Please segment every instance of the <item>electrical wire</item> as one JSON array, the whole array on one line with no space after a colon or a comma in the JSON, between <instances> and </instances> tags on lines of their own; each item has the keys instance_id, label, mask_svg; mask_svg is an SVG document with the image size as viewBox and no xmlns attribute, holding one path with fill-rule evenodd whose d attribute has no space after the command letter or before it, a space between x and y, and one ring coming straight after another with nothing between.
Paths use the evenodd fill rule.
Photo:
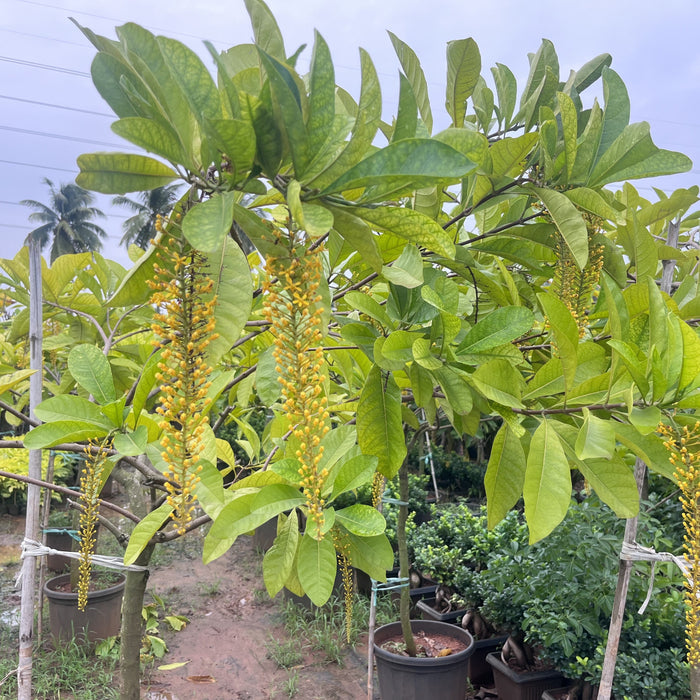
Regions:
<instances>
[{"instance_id":1,"label":"electrical wire","mask_svg":"<svg viewBox=\"0 0 700 700\"><path fill-rule=\"evenodd\" d=\"M12 96L0 94L0 99L18 102L25 103L54 108L86 114L114 118L115 114L104 113L96 111L84 109L51 103Z\"/></svg>"},{"instance_id":2,"label":"electrical wire","mask_svg":"<svg viewBox=\"0 0 700 700\"><path fill-rule=\"evenodd\" d=\"M53 71L83 77L89 78L91 77L90 73L75 70L52 65L4 56L0 56L0 61L2 61L30 67Z\"/></svg>"},{"instance_id":3,"label":"electrical wire","mask_svg":"<svg viewBox=\"0 0 700 700\"><path fill-rule=\"evenodd\" d=\"M79 170L77 168L71 169L56 167L30 163L22 162L0 159L0 163L4 164L20 166L37 168L47 170L59 171L60 172L75 173Z\"/></svg>"},{"instance_id":4,"label":"electrical wire","mask_svg":"<svg viewBox=\"0 0 700 700\"><path fill-rule=\"evenodd\" d=\"M88 144L108 146L118 148L126 148L134 150L141 150L136 147L125 144L119 144L98 140L90 139L86 139L69 135L65 135L48 132L34 130L24 129L7 125L0 125L0 130L8 131L18 133L57 139L75 142L88 143Z\"/></svg>"}]
</instances>

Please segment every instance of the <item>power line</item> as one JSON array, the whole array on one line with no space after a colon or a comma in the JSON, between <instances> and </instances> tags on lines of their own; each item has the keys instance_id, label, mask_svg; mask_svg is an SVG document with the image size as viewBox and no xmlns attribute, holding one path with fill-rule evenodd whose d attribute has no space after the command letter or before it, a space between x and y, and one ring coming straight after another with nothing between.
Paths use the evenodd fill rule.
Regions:
<instances>
[{"instance_id":1,"label":"power line","mask_svg":"<svg viewBox=\"0 0 700 700\"><path fill-rule=\"evenodd\" d=\"M0 94L0 99L1 99L49 107L87 114L114 118L114 114L105 113L84 109L62 105L12 96L4 95Z\"/></svg>"},{"instance_id":2,"label":"power line","mask_svg":"<svg viewBox=\"0 0 700 700\"><path fill-rule=\"evenodd\" d=\"M93 48L90 44L71 41L58 38L45 36L27 32L23 32L3 27L0 27L0 31L12 34L45 40L46 41L52 41L80 47L86 49Z\"/></svg>"},{"instance_id":3,"label":"power line","mask_svg":"<svg viewBox=\"0 0 700 700\"><path fill-rule=\"evenodd\" d=\"M3 56L0 56L0 61L1 61L47 70L89 78L92 76L89 73L47 64L30 61Z\"/></svg>"},{"instance_id":4,"label":"power line","mask_svg":"<svg viewBox=\"0 0 700 700\"><path fill-rule=\"evenodd\" d=\"M133 150L137 150L134 146L130 146L125 144L119 144L91 139L85 139L78 137L53 133L19 128L6 125L0 125L0 130L3 130L12 132L63 140L107 146L118 148L130 148Z\"/></svg>"},{"instance_id":5,"label":"power line","mask_svg":"<svg viewBox=\"0 0 700 700\"><path fill-rule=\"evenodd\" d=\"M123 19L101 15L96 13L92 13L41 2L34 0L16 0L16 2L21 2L27 4L54 9L66 12L72 12L77 15L81 15L118 23L124 23ZM202 41L201 37L197 35L189 33L174 31L168 29L152 26L151 28L156 31L193 38ZM228 42L218 40L213 43L217 43L228 46Z\"/></svg>"},{"instance_id":6,"label":"power line","mask_svg":"<svg viewBox=\"0 0 700 700\"><path fill-rule=\"evenodd\" d=\"M7 160L0 159L0 163L4 164L37 168L48 170L58 171L62 172L75 173L77 172L77 168L73 169L69 169L57 167L48 166L37 164L22 162Z\"/></svg>"}]
</instances>

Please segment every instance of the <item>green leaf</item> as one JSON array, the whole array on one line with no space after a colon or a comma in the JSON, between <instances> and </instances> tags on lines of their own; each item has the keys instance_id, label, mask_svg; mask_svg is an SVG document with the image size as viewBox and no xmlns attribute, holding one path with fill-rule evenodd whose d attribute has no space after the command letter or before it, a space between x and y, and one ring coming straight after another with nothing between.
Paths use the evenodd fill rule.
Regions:
<instances>
[{"instance_id":1,"label":"green leaf","mask_svg":"<svg viewBox=\"0 0 700 700\"><path fill-rule=\"evenodd\" d=\"M348 532L347 537L349 544L349 558L353 566L365 572L376 580L385 581L387 571L393 567L394 555L391 545L385 534L372 537L358 537Z\"/></svg>"},{"instance_id":2,"label":"green leaf","mask_svg":"<svg viewBox=\"0 0 700 700\"><path fill-rule=\"evenodd\" d=\"M45 400L36 407L35 412L37 418L44 422L79 420L96 424L108 430L116 428L113 422L104 416L99 406L85 398L72 395L56 395Z\"/></svg>"},{"instance_id":3,"label":"green leaf","mask_svg":"<svg viewBox=\"0 0 700 700\"><path fill-rule=\"evenodd\" d=\"M559 232L564 239L578 266L582 271L588 260L588 234L586 225L581 214L567 197L558 191L545 188L533 187L534 191L548 210Z\"/></svg>"},{"instance_id":4,"label":"green leaf","mask_svg":"<svg viewBox=\"0 0 700 700\"><path fill-rule=\"evenodd\" d=\"M680 153L658 149L651 139L649 123L644 122L627 126L600 158L590 176L588 186L598 187L612 182L686 172L692 167L692 161L686 156Z\"/></svg>"},{"instance_id":5,"label":"green leaf","mask_svg":"<svg viewBox=\"0 0 700 700\"><path fill-rule=\"evenodd\" d=\"M275 403L281 394L281 390L276 369L276 361L274 357L274 346L270 346L259 355L255 377L256 390L261 402L266 406L270 406Z\"/></svg>"},{"instance_id":6,"label":"green leaf","mask_svg":"<svg viewBox=\"0 0 700 700\"><path fill-rule=\"evenodd\" d=\"M524 450L521 443L507 423L504 422L495 436L484 480L487 499L487 518L489 530L505 517L508 512L517 502L522 494L527 463Z\"/></svg>"},{"instance_id":7,"label":"green leaf","mask_svg":"<svg viewBox=\"0 0 700 700\"><path fill-rule=\"evenodd\" d=\"M109 362L105 356L97 347L92 345L82 344L74 347L70 352L68 358L68 370L79 385L95 398L98 404L105 404L117 399L116 392Z\"/></svg>"},{"instance_id":8,"label":"green leaf","mask_svg":"<svg viewBox=\"0 0 700 700\"><path fill-rule=\"evenodd\" d=\"M373 228L381 232L391 234L408 241L424 247L429 250L448 258L454 257L454 244L450 235L446 233L438 223L423 214L414 210L402 207L384 207L370 208L350 207L351 212L365 221Z\"/></svg>"},{"instance_id":9,"label":"green leaf","mask_svg":"<svg viewBox=\"0 0 700 700\"><path fill-rule=\"evenodd\" d=\"M453 126L458 128L463 127L467 100L472 94L479 78L481 70L481 58L478 46L472 38L447 42L447 82L446 105L447 112L452 118Z\"/></svg>"},{"instance_id":10,"label":"green leaf","mask_svg":"<svg viewBox=\"0 0 700 700\"><path fill-rule=\"evenodd\" d=\"M384 307L371 297L360 292L354 291L345 294L345 300L351 307L377 321L386 329L391 329L393 325Z\"/></svg>"},{"instance_id":11,"label":"green leaf","mask_svg":"<svg viewBox=\"0 0 700 700\"><path fill-rule=\"evenodd\" d=\"M492 73L496 87L498 100L498 106L497 108L502 128L506 129L510 126L517 98L517 82L511 70L506 66L497 62L495 66L490 69Z\"/></svg>"},{"instance_id":12,"label":"green leaf","mask_svg":"<svg viewBox=\"0 0 700 700\"><path fill-rule=\"evenodd\" d=\"M598 149L598 153L595 160L598 161L629 123L630 113L630 104L626 86L617 73L610 68L606 67L602 69L603 91L605 104L603 118L602 132Z\"/></svg>"},{"instance_id":13,"label":"green leaf","mask_svg":"<svg viewBox=\"0 0 700 700\"><path fill-rule=\"evenodd\" d=\"M207 256L203 271L214 282L210 295L217 298L214 314L216 322L215 331L218 337L212 339L207 347L207 362L214 367L239 338L249 316L253 300L253 282L247 258L245 254L233 240L226 238L222 246Z\"/></svg>"},{"instance_id":14,"label":"green leaf","mask_svg":"<svg viewBox=\"0 0 700 700\"><path fill-rule=\"evenodd\" d=\"M317 196L321 197L331 194L364 187L379 187L382 195L368 196L369 190L360 201L372 201L376 199L385 199L393 193L403 191L407 188L415 189L458 180L477 167L471 160L446 144L433 139L412 138L394 142L370 155L345 172L336 180L324 188Z\"/></svg>"},{"instance_id":15,"label":"green leaf","mask_svg":"<svg viewBox=\"0 0 700 700\"><path fill-rule=\"evenodd\" d=\"M439 369L442 365L442 361L432 353L432 344L430 340L423 338L417 338L414 342L412 347L413 357L417 364L426 369L431 370ZM432 382L430 385L430 396L432 396ZM424 406L424 403L419 402L419 405ZM423 377L428 378L427 373Z\"/></svg>"},{"instance_id":16,"label":"green leaf","mask_svg":"<svg viewBox=\"0 0 700 700\"><path fill-rule=\"evenodd\" d=\"M235 182L239 181L249 172L253 165L256 149L256 137L254 129L250 122L239 119L223 119L219 120L207 120L206 125L206 131L213 144L221 153L226 155L229 163L233 170Z\"/></svg>"},{"instance_id":17,"label":"green leaf","mask_svg":"<svg viewBox=\"0 0 700 700\"><path fill-rule=\"evenodd\" d=\"M520 171L526 158L537 144L539 138L537 133L527 133L515 138L506 137L497 141L490 146L489 151L492 163L492 175L496 177L505 176L515 170Z\"/></svg>"},{"instance_id":18,"label":"green leaf","mask_svg":"<svg viewBox=\"0 0 700 700\"><path fill-rule=\"evenodd\" d=\"M688 392L699 385L700 381L700 339L694 329L684 322L680 322L680 329L683 341L683 362L678 385L679 392Z\"/></svg>"},{"instance_id":19,"label":"green leaf","mask_svg":"<svg viewBox=\"0 0 700 700\"><path fill-rule=\"evenodd\" d=\"M522 408L522 403L521 399L524 383L521 373L506 359L493 359L478 366L476 370L470 377L471 382L486 398L503 406L514 408Z\"/></svg>"},{"instance_id":20,"label":"green leaf","mask_svg":"<svg viewBox=\"0 0 700 700\"><path fill-rule=\"evenodd\" d=\"M427 82L418 58L413 50L396 36L392 32L388 32L395 51L405 74L411 84L421 117L429 133L432 131L433 121L430 105Z\"/></svg>"},{"instance_id":21,"label":"green leaf","mask_svg":"<svg viewBox=\"0 0 700 700\"><path fill-rule=\"evenodd\" d=\"M368 537L379 535L385 531L386 525L384 518L381 513L371 506L360 504L355 504L335 512L336 521L342 525L345 529L354 534L363 537Z\"/></svg>"},{"instance_id":22,"label":"green leaf","mask_svg":"<svg viewBox=\"0 0 700 700\"><path fill-rule=\"evenodd\" d=\"M335 118L335 80L334 69L328 45L320 34L315 30L315 39L313 52L311 60L309 92L309 115L306 127L309 152L314 155L319 151L327 139Z\"/></svg>"},{"instance_id":23,"label":"green leaf","mask_svg":"<svg viewBox=\"0 0 700 700\"><path fill-rule=\"evenodd\" d=\"M567 391L573 388L577 364L577 351L579 340L578 328L568 308L558 297L551 293L542 293L537 295L541 305L549 320L562 364L566 387Z\"/></svg>"},{"instance_id":24,"label":"green leaf","mask_svg":"<svg viewBox=\"0 0 700 700\"><path fill-rule=\"evenodd\" d=\"M286 57L282 35L278 25L272 13L263 0L245 0L246 9L250 18L255 38L256 44L267 53L279 60L284 61Z\"/></svg>"},{"instance_id":25,"label":"green leaf","mask_svg":"<svg viewBox=\"0 0 700 700\"><path fill-rule=\"evenodd\" d=\"M633 471L625 461L618 456L605 459L590 459L577 464L582 474L603 502L607 504L620 518L631 518L637 515L639 508L639 493Z\"/></svg>"},{"instance_id":26,"label":"green leaf","mask_svg":"<svg viewBox=\"0 0 700 700\"><path fill-rule=\"evenodd\" d=\"M270 597L274 597L282 588L292 572L299 542L299 524L296 509L286 519L279 532L272 546L265 554L263 561L263 579Z\"/></svg>"},{"instance_id":27,"label":"green leaf","mask_svg":"<svg viewBox=\"0 0 700 700\"><path fill-rule=\"evenodd\" d=\"M132 565L153 537L163 526L167 521L174 509L169 503L164 503L159 507L147 515L134 527L124 554L123 560L125 565Z\"/></svg>"},{"instance_id":28,"label":"green leaf","mask_svg":"<svg viewBox=\"0 0 700 700\"><path fill-rule=\"evenodd\" d=\"M215 193L211 198L192 207L185 216L182 223L182 231L189 243L195 248L209 254L222 249L225 239L228 235L233 224L235 192Z\"/></svg>"},{"instance_id":29,"label":"green leaf","mask_svg":"<svg viewBox=\"0 0 700 700\"><path fill-rule=\"evenodd\" d=\"M647 406L643 408L639 407L633 407L629 414L630 423L643 435L647 435L656 431L662 418L661 410L655 406Z\"/></svg>"},{"instance_id":30,"label":"green leaf","mask_svg":"<svg viewBox=\"0 0 700 700\"><path fill-rule=\"evenodd\" d=\"M533 313L527 308L520 306L508 306L498 308L479 321L476 325L471 328L457 348L456 352L475 354L487 351L510 342L524 335L532 328L535 319Z\"/></svg>"},{"instance_id":31,"label":"green leaf","mask_svg":"<svg viewBox=\"0 0 700 700\"><path fill-rule=\"evenodd\" d=\"M143 148L148 151L164 158L175 164L186 163L188 160L177 134L172 128L154 120L140 117L128 117L114 122L111 126L112 130L118 135Z\"/></svg>"},{"instance_id":32,"label":"green leaf","mask_svg":"<svg viewBox=\"0 0 700 700\"><path fill-rule=\"evenodd\" d=\"M76 184L86 189L107 194L125 194L131 192L146 191L167 185L180 177L176 172L161 162L148 157L135 154L111 153L81 154L76 161L81 171L76 178Z\"/></svg>"},{"instance_id":33,"label":"green leaf","mask_svg":"<svg viewBox=\"0 0 700 700\"><path fill-rule=\"evenodd\" d=\"M543 39L539 48L535 55L530 57L530 71L521 99L521 109L536 92L544 79L548 68L558 77L559 71L559 65L557 55L554 46L550 40Z\"/></svg>"},{"instance_id":34,"label":"green leaf","mask_svg":"<svg viewBox=\"0 0 700 700\"><path fill-rule=\"evenodd\" d=\"M634 426L623 423L615 423L616 438L628 449L647 464L648 468L672 480L674 470L669 460L669 454L663 446L663 441L659 436L654 434L642 435Z\"/></svg>"},{"instance_id":35,"label":"green leaf","mask_svg":"<svg viewBox=\"0 0 700 700\"><path fill-rule=\"evenodd\" d=\"M583 408L584 421L578 433L575 446L575 451L578 458L582 460L594 458L612 458L615 451L615 434L613 425L610 421L601 419L590 413L589 409Z\"/></svg>"},{"instance_id":36,"label":"green leaf","mask_svg":"<svg viewBox=\"0 0 700 700\"><path fill-rule=\"evenodd\" d=\"M114 447L121 455L132 456L137 456L145 453L148 442L148 429L143 425L136 428L133 432L121 433L114 436Z\"/></svg>"},{"instance_id":37,"label":"green leaf","mask_svg":"<svg viewBox=\"0 0 700 700\"><path fill-rule=\"evenodd\" d=\"M407 331L399 330L391 332L386 338L381 348L381 354L391 362L398 363L397 369L403 369L403 365L412 361L413 358L412 347L414 341L415 335Z\"/></svg>"},{"instance_id":38,"label":"green leaf","mask_svg":"<svg viewBox=\"0 0 700 700\"><path fill-rule=\"evenodd\" d=\"M571 97L562 92L558 92L557 97L564 141L564 148L567 180L571 177L576 157L578 132L577 115L576 107Z\"/></svg>"},{"instance_id":39,"label":"green leaf","mask_svg":"<svg viewBox=\"0 0 700 700\"><path fill-rule=\"evenodd\" d=\"M471 412L473 404L473 399L471 390L469 384L464 376L448 366L444 366L432 371L442 388L446 398L454 413L465 415Z\"/></svg>"},{"instance_id":40,"label":"green leaf","mask_svg":"<svg viewBox=\"0 0 700 700\"><path fill-rule=\"evenodd\" d=\"M337 565L335 549L331 540L327 537L319 541L307 534L300 540L297 562L297 572L300 583L304 591L314 605L321 606L325 604L331 595L335 578Z\"/></svg>"},{"instance_id":41,"label":"green leaf","mask_svg":"<svg viewBox=\"0 0 700 700\"><path fill-rule=\"evenodd\" d=\"M400 80L399 107L393 132L391 137L391 141L396 141L408 138L414 138L416 134L418 122L418 118L417 114L418 110L416 100L410 82L401 72L399 76Z\"/></svg>"},{"instance_id":42,"label":"green leaf","mask_svg":"<svg viewBox=\"0 0 700 700\"><path fill-rule=\"evenodd\" d=\"M365 455L357 455L342 463L335 476L332 487L333 487L332 494L330 500L334 500L339 495L358 488L371 480L376 468L378 458Z\"/></svg>"},{"instance_id":43,"label":"green leaf","mask_svg":"<svg viewBox=\"0 0 700 700\"><path fill-rule=\"evenodd\" d=\"M23 444L28 449L45 449L66 442L77 442L93 438L100 438L106 436L110 431L93 423L76 420L69 421L62 420L43 424L35 427L24 437Z\"/></svg>"},{"instance_id":44,"label":"green leaf","mask_svg":"<svg viewBox=\"0 0 700 700\"><path fill-rule=\"evenodd\" d=\"M546 418L540 424L532 437L527 462L523 492L526 518L530 535L529 539L532 544L548 535L563 519L568 509L571 497L571 477L567 459L559 437Z\"/></svg>"},{"instance_id":45,"label":"green leaf","mask_svg":"<svg viewBox=\"0 0 700 700\"><path fill-rule=\"evenodd\" d=\"M180 42L164 36L158 36L156 40L166 63L173 77L180 88L194 115L197 120L208 119L219 119L223 116L221 106L220 95L212 77L202 61L196 53Z\"/></svg>"},{"instance_id":46,"label":"green leaf","mask_svg":"<svg viewBox=\"0 0 700 700\"><path fill-rule=\"evenodd\" d=\"M342 207L328 207L334 218L334 228L350 247L357 252L364 263L370 266L374 272L379 272L382 268L382 258L379 251L375 235L367 224L359 218L350 214Z\"/></svg>"},{"instance_id":47,"label":"green leaf","mask_svg":"<svg viewBox=\"0 0 700 700\"><path fill-rule=\"evenodd\" d=\"M393 262L391 266L383 266L382 271L382 276L386 279L394 284L408 288L415 288L423 283L423 260L417 247L409 244L405 246L400 256Z\"/></svg>"},{"instance_id":48,"label":"green leaf","mask_svg":"<svg viewBox=\"0 0 700 700\"><path fill-rule=\"evenodd\" d=\"M377 471L388 478L395 476L406 455L406 448L401 417L401 395L399 387L390 373L384 378L380 369L375 364L370 371L360 394L357 411L357 427L358 443L364 454L376 456L378 460Z\"/></svg>"},{"instance_id":49,"label":"green leaf","mask_svg":"<svg viewBox=\"0 0 700 700\"><path fill-rule=\"evenodd\" d=\"M611 64L613 57L609 54L605 53L597 56L586 63L576 72L573 86L578 93L580 93L598 80L602 73L603 68Z\"/></svg>"},{"instance_id":50,"label":"green leaf","mask_svg":"<svg viewBox=\"0 0 700 700\"><path fill-rule=\"evenodd\" d=\"M592 189L584 187L580 187L565 191L565 196L578 207L597 216L606 219L615 223L625 223L624 214L613 207L596 191Z\"/></svg>"}]
</instances>

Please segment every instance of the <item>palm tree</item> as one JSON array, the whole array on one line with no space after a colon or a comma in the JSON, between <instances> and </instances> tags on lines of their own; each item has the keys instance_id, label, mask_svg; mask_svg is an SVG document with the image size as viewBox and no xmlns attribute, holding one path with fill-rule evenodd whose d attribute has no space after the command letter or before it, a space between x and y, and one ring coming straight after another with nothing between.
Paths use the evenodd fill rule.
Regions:
<instances>
[{"instance_id":1,"label":"palm tree","mask_svg":"<svg viewBox=\"0 0 700 700\"><path fill-rule=\"evenodd\" d=\"M135 212L133 216L124 221L123 226L124 235L119 243L126 246L133 244L145 250L151 240L155 235L155 223L158 215L165 217L169 214L178 198L178 184L174 184L139 193L139 202L124 196L114 197L112 201L113 205L126 207Z\"/></svg>"},{"instance_id":2,"label":"palm tree","mask_svg":"<svg viewBox=\"0 0 700 700\"><path fill-rule=\"evenodd\" d=\"M26 240L32 238L38 242L42 250L51 242L50 259L52 263L59 255L91 251L99 251L102 246L101 240L107 236L106 232L92 220L97 217L105 217L104 212L90 205L94 202L94 195L74 183L62 184L57 189L51 180L43 178L50 191L50 202L49 206L34 200L22 200L20 204L28 206L36 210L28 216L30 221L42 222L42 225L30 232Z\"/></svg>"}]
</instances>

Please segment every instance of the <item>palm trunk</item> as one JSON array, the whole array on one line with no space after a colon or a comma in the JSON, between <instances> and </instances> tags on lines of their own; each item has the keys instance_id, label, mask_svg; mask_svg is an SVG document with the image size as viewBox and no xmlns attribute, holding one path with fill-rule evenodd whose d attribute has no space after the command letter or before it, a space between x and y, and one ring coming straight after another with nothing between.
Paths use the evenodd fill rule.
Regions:
<instances>
[{"instance_id":1,"label":"palm trunk","mask_svg":"<svg viewBox=\"0 0 700 700\"><path fill-rule=\"evenodd\" d=\"M147 571L127 571L122 611L120 663L120 700L140 700L140 656L141 644L144 631L144 621L142 615L144 596L149 575ZM143 551L134 563L141 566L146 566L150 560L155 544L150 544Z\"/></svg>"}]
</instances>

